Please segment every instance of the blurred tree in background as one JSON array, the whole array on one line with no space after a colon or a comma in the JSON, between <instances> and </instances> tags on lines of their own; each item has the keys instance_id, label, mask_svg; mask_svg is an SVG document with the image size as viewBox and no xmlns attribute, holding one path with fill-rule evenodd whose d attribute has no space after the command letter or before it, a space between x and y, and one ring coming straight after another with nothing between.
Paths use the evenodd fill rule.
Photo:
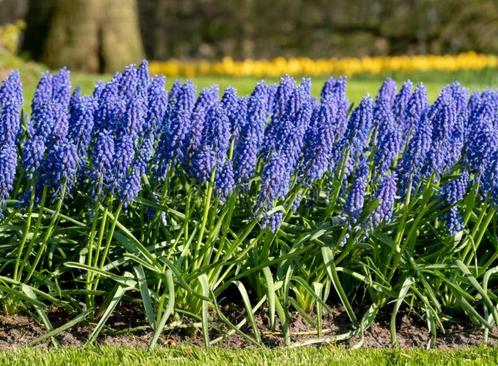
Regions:
<instances>
[{"instance_id":1,"label":"blurred tree in background","mask_svg":"<svg viewBox=\"0 0 498 366\"><path fill-rule=\"evenodd\" d=\"M89 70L109 71L119 69L122 65L139 60L144 48L147 57L158 60L171 58L190 59L198 58L217 59L226 56L238 58L265 58L281 56L332 57L395 54L428 54L457 53L471 50L484 53L498 53L498 0L238 0L0 0L0 24L22 17L27 10L23 49L30 56L54 66L66 64L74 68Z\"/></svg>"},{"instance_id":2,"label":"blurred tree in background","mask_svg":"<svg viewBox=\"0 0 498 366\"><path fill-rule=\"evenodd\" d=\"M65 65L77 70L109 72L119 69L128 64L139 61L144 57L138 17L138 10L136 0L29 0L28 13L26 17L27 27L24 40L23 47L33 58L40 60L53 67L59 67Z\"/></svg>"}]
</instances>

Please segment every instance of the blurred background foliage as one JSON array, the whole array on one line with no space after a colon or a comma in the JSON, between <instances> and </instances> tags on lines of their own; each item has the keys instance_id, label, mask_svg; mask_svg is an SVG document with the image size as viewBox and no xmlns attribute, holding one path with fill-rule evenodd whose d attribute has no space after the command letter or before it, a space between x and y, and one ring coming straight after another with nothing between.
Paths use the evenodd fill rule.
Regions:
<instances>
[{"instance_id":1,"label":"blurred background foliage","mask_svg":"<svg viewBox=\"0 0 498 366\"><path fill-rule=\"evenodd\" d=\"M213 60L228 56L238 59L284 56L330 57L411 54L453 54L471 50L483 53L498 54L498 1L494 0L302 0L122 0L0 0L0 26L24 18L26 26L22 39L22 53L27 57L54 67L67 65L74 69L105 72L118 69L145 56L157 60L176 58L184 60L203 59Z\"/></svg>"}]
</instances>

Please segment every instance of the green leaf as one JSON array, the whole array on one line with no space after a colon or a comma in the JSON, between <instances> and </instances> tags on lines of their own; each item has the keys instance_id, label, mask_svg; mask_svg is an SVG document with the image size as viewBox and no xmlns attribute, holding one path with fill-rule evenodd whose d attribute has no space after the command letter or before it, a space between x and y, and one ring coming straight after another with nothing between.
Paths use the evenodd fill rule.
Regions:
<instances>
[{"instance_id":1,"label":"green leaf","mask_svg":"<svg viewBox=\"0 0 498 366\"><path fill-rule=\"evenodd\" d=\"M354 326L358 326L359 324L355 314L346 294L343 289L338 276L333 257L333 254L331 249L327 247L322 247L322 254L325 266L328 273L331 279L333 285L348 315Z\"/></svg>"},{"instance_id":2,"label":"green leaf","mask_svg":"<svg viewBox=\"0 0 498 366\"><path fill-rule=\"evenodd\" d=\"M66 323L62 325L57 328L53 329L39 337L28 343L30 347L42 342L48 338L53 337L63 332L84 320L92 313L92 310L86 310L77 316Z\"/></svg>"},{"instance_id":3,"label":"green leaf","mask_svg":"<svg viewBox=\"0 0 498 366\"><path fill-rule=\"evenodd\" d=\"M48 317L43 309L43 305L33 304L33 307L34 305L36 311L40 317L45 326L49 332L53 330L53 327ZM36 301L37 299L35 294L30 287L22 283L21 287L22 291L31 299ZM57 340L53 337L51 337L52 342L55 348L60 346Z\"/></svg>"},{"instance_id":4,"label":"green leaf","mask_svg":"<svg viewBox=\"0 0 498 366\"><path fill-rule=\"evenodd\" d=\"M168 302L165 310L157 327L155 327L155 331L153 337L149 346L149 350L154 349L161 334L165 327L167 321L171 314L173 313L175 304L175 289L174 285L173 276L171 270L167 270L165 275L166 277L166 282L168 289Z\"/></svg>"},{"instance_id":5,"label":"green leaf","mask_svg":"<svg viewBox=\"0 0 498 366\"><path fill-rule=\"evenodd\" d=\"M493 316L495 323L498 324L498 312L489 297L487 291L485 291L463 262L459 260L456 260L456 263L460 270L461 270L472 285L478 292L481 295L486 306Z\"/></svg>"},{"instance_id":6,"label":"green leaf","mask_svg":"<svg viewBox=\"0 0 498 366\"><path fill-rule=\"evenodd\" d=\"M256 341L257 344L261 345L261 336L254 317L254 311L251 304L248 294L245 287L242 282L238 281L233 282L238 289L244 303L245 309L246 307L247 317L251 324Z\"/></svg>"},{"instance_id":7,"label":"green leaf","mask_svg":"<svg viewBox=\"0 0 498 366\"><path fill-rule=\"evenodd\" d=\"M396 330L396 317L400 308L400 307L404 300L410 288L416 281L411 277L409 277L404 280L397 298L395 302L391 316L390 324L391 342L392 346L397 345Z\"/></svg>"},{"instance_id":8,"label":"green leaf","mask_svg":"<svg viewBox=\"0 0 498 366\"><path fill-rule=\"evenodd\" d=\"M144 308L147 320L152 329L154 330L156 323L156 321L149 289L147 283L145 273L142 266L138 265L133 266L135 272L139 288L141 295Z\"/></svg>"},{"instance_id":9,"label":"green leaf","mask_svg":"<svg viewBox=\"0 0 498 366\"><path fill-rule=\"evenodd\" d=\"M268 266L263 268L263 272L266 282L267 293L269 310L269 315L270 327L274 332L275 328L275 315L276 291L274 282L272 274Z\"/></svg>"},{"instance_id":10,"label":"green leaf","mask_svg":"<svg viewBox=\"0 0 498 366\"><path fill-rule=\"evenodd\" d=\"M63 264L69 268L75 268L84 270L92 272L100 275L104 277L109 278L125 287L132 288L137 288L137 282L132 278L128 276L122 276L111 273L95 267L80 263L74 262L67 262Z\"/></svg>"},{"instance_id":11,"label":"green leaf","mask_svg":"<svg viewBox=\"0 0 498 366\"><path fill-rule=\"evenodd\" d=\"M209 346L209 327L208 329L209 321L208 317L209 315L208 311L209 309L209 300L202 300L202 329L204 344L206 348ZM208 278L206 274L202 274L198 279L200 283L202 288L203 296L207 299L209 299L210 290L209 287Z\"/></svg>"},{"instance_id":12,"label":"green leaf","mask_svg":"<svg viewBox=\"0 0 498 366\"><path fill-rule=\"evenodd\" d=\"M223 321L231 330L239 335L239 336L256 345L259 345L259 342L240 330L240 327L232 323L223 313L219 307L219 306L213 294L212 293L213 297L213 302L214 308L217 314L221 321Z\"/></svg>"},{"instance_id":13,"label":"green leaf","mask_svg":"<svg viewBox=\"0 0 498 366\"><path fill-rule=\"evenodd\" d=\"M120 301L127 290L124 286L118 285L111 298L106 309L98 323L90 335L87 341L87 344L91 344L95 341L114 310Z\"/></svg>"}]
</instances>

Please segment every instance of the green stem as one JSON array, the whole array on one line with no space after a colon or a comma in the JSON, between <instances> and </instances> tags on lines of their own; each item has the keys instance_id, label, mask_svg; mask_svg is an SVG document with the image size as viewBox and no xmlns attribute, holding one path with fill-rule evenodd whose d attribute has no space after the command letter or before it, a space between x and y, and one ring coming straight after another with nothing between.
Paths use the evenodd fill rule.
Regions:
<instances>
[{"instance_id":1,"label":"green stem","mask_svg":"<svg viewBox=\"0 0 498 366\"><path fill-rule=\"evenodd\" d=\"M109 209L112 205L112 196L110 196L107 200L102 217L102 221L100 225L98 238L95 250L95 258L93 259L93 263L90 264L94 266L92 267L96 267L98 266L102 245L103 240L107 223L107 221ZM96 275L92 274L91 277L92 278Z\"/></svg>"},{"instance_id":2,"label":"green stem","mask_svg":"<svg viewBox=\"0 0 498 366\"><path fill-rule=\"evenodd\" d=\"M35 179L33 179L32 187L33 187L31 194L26 223L22 238L20 242L14 270L14 275L13 277L16 282L20 280L19 276L19 272L20 264L21 259L30 229L31 225L32 217L36 194L35 189L36 184L35 183Z\"/></svg>"},{"instance_id":3,"label":"green stem","mask_svg":"<svg viewBox=\"0 0 498 366\"><path fill-rule=\"evenodd\" d=\"M481 225L479 225L479 231L475 233L478 237L473 240L473 245L467 245L464 253L462 257L464 263L465 263L468 267L473 257L470 252L471 248L474 248L474 254L486 232L489 225L495 216L496 212L496 208L492 208L487 214ZM476 235L473 235L473 239L474 237Z\"/></svg>"},{"instance_id":4,"label":"green stem","mask_svg":"<svg viewBox=\"0 0 498 366\"><path fill-rule=\"evenodd\" d=\"M114 215L114 219L109 230L106 240L106 243L102 257L100 259L100 263L98 267L100 270L104 267L110 248L114 234L123 205L120 203ZM104 230L106 223L102 222L101 229L99 235L99 240L98 245L102 242ZM97 290L100 278L100 277L96 276L95 282L93 284L93 289ZM96 252L96 257L94 262L96 267L99 259L97 256L100 252L100 244ZM104 216L103 220L107 217L108 207L105 208Z\"/></svg>"},{"instance_id":5,"label":"green stem","mask_svg":"<svg viewBox=\"0 0 498 366\"><path fill-rule=\"evenodd\" d=\"M19 267L19 276L18 280L21 281L23 270L28 260L32 253L38 234L40 230L43 219L43 212L45 208L45 203L48 192L47 186L44 186L42 193L42 197L40 202L37 221L34 232L27 250Z\"/></svg>"},{"instance_id":6,"label":"green stem","mask_svg":"<svg viewBox=\"0 0 498 366\"><path fill-rule=\"evenodd\" d=\"M99 268L101 269L103 268L108 255L116 226L123 206L122 203L120 203L114 215L114 219L111 226L109 233L107 237L106 244L103 255L100 262Z\"/></svg>"},{"instance_id":7,"label":"green stem","mask_svg":"<svg viewBox=\"0 0 498 366\"><path fill-rule=\"evenodd\" d=\"M387 279L391 280L395 273L400 262L403 250L402 251L401 244L405 229L407 218L412 208L410 205L411 195L411 187L412 185L410 181L406 195L405 204L401 221L398 228L387 262L385 262L389 265L385 268L391 268ZM394 256L394 261L391 267L390 265L391 261Z\"/></svg>"},{"instance_id":8,"label":"green stem","mask_svg":"<svg viewBox=\"0 0 498 366\"><path fill-rule=\"evenodd\" d=\"M342 182L343 181L350 155L350 151L349 148L342 163L339 178L338 178L334 193L330 202L326 209L325 214L325 218L328 218L334 212L336 204L338 200L340 192L341 192Z\"/></svg>"},{"instance_id":9,"label":"green stem","mask_svg":"<svg viewBox=\"0 0 498 366\"><path fill-rule=\"evenodd\" d=\"M89 235L89 239L87 247L87 265L92 267L93 261L93 255L95 238L98 221L99 217L98 212L98 203L95 207L94 212L95 215L93 219L91 230ZM86 290L88 291L87 296L87 308L92 308L94 296L90 293L91 287L91 282L93 278L93 272L88 271L86 275Z\"/></svg>"},{"instance_id":10,"label":"green stem","mask_svg":"<svg viewBox=\"0 0 498 366\"><path fill-rule=\"evenodd\" d=\"M64 182L61 192L61 195L57 203L55 212L52 216L51 221L43 239L40 249L38 252L34 262L28 275L25 280L27 283L34 273L36 268L39 263L44 252L48 244L48 242L51 238L56 226L62 206L66 191L66 182Z\"/></svg>"},{"instance_id":11,"label":"green stem","mask_svg":"<svg viewBox=\"0 0 498 366\"><path fill-rule=\"evenodd\" d=\"M203 216L200 228L197 242L193 253L195 260L195 264L194 268L198 268L199 263L201 262L197 256L199 253L203 239L204 234L209 217L211 196L213 192L213 178L208 184L208 187L203 206Z\"/></svg>"},{"instance_id":12,"label":"green stem","mask_svg":"<svg viewBox=\"0 0 498 366\"><path fill-rule=\"evenodd\" d=\"M191 201L192 195L191 191L190 186L188 183L186 186L186 190L188 191L186 205L185 212L184 233L184 238L185 242L188 242L189 234L189 221L191 206Z\"/></svg>"}]
</instances>

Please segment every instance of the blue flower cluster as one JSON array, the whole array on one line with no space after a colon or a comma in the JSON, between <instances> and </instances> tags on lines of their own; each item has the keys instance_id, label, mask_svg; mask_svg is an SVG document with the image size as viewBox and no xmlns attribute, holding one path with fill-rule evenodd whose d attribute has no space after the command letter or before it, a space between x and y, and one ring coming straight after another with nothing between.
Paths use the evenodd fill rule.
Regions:
<instances>
[{"instance_id":1,"label":"blue flower cluster","mask_svg":"<svg viewBox=\"0 0 498 366\"><path fill-rule=\"evenodd\" d=\"M1 208L4 202L9 196L10 191L12 190L15 178L17 165L17 145L20 129L21 112L23 101L22 85L20 80L20 76L18 72L14 72L0 85L0 218L3 216Z\"/></svg>"},{"instance_id":2,"label":"blue flower cluster","mask_svg":"<svg viewBox=\"0 0 498 366\"><path fill-rule=\"evenodd\" d=\"M0 208L11 195L39 198L44 190L50 199L63 199L84 192L95 201L108 196L116 197L126 208L140 195L145 181L150 189L162 191L161 186L180 176L199 186L213 185L216 198L222 203L234 194L245 196L244 204L251 203L253 215L261 215L264 226L277 230L289 209L299 210L301 201L309 208L322 202L330 203L323 193L341 190L333 204L341 209L349 225L357 225L368 202L378 202L364 217L363 227L374 228L390 220L397 204L408 194L419 194L427 184L435 185L440 191L433 196L445 205L445 219L452 235L463 228L458 206L474 184L482 197L495 205L498 201L498 92L490 90L471 94L457 82L444 88L434 103L429 103L424 85L413 86L408 80L399 89L393 80L387 78L374 99L366 95L353 109L346 96L347 79L343 78L326 80L318 99L311 94L311 80L305 79L299 82L285 75L277 86L260 81L249 96L238 96L236 90L229 87L220 94L217 85L198 91L193 83L175 81L168 91L163 76L150 76L146 60L138 66L131 65L108 81L97 83L92 95L84 96L79 88L72 90L69 71L64 68L55 74L46 73L41 76L31 104L31 113L22 113L24 101L19 73L14 71L0 86ZM25 182L17 192L13 192L17 176ZM27 129L21 129L22 119ZM323 195L316 194L319 186Z\"/></svg>"}]
</instances>

